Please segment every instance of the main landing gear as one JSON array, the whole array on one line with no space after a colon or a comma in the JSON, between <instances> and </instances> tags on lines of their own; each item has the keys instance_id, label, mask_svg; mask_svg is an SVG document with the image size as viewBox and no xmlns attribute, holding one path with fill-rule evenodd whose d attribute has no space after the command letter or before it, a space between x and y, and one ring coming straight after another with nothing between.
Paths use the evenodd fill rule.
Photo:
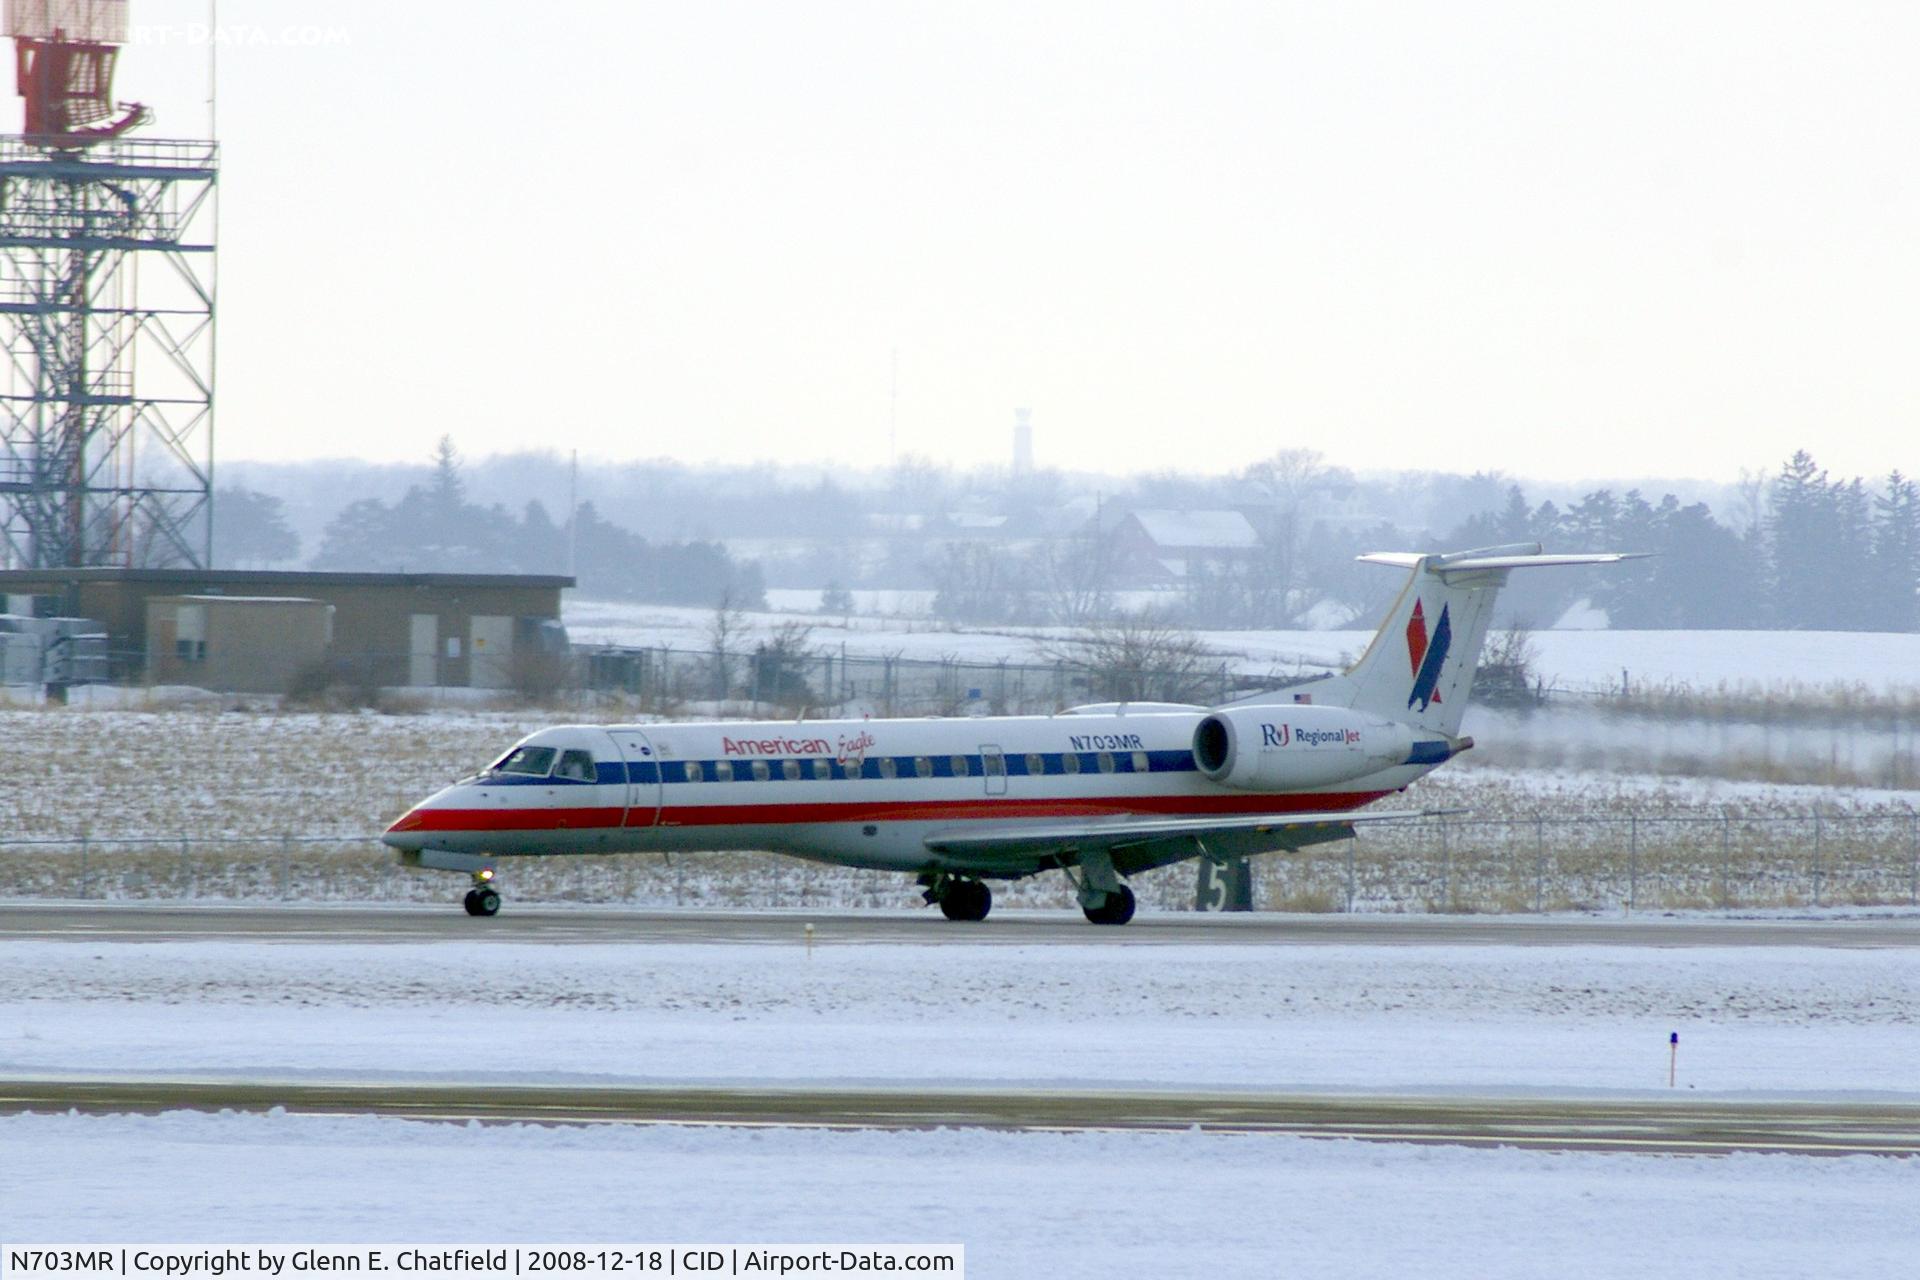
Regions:
<instances>
[{"instance_id":1,"label":"main landing gear","mask_svg":"<svg viewBox=\"0 0 1920 1280\"><path fill-rule=\"evenodd\" d=\"M1110 851L1099 848L1081 850L1078 877L1067 866L1061 868L1075 888L1085 919L1096 925L1124 925L1134 917L1136 906L1135 894L1121 880L1112 862Z\"/></svg>"},{"instance_id":2,"label":"main landing gear","mask_svg":"<svg viewBox=\"0 0 1920 1280\"><path fill-rule=\"evenodd\" d=\"M992 896L989 887L979 880L961 877L938 876L921 880L925 888L924 896L929 903L938 903L946 918L953 921L980 921L985 919L991 910Z\"/></svg>"},{"instance_id":3,"label":"main landing gear","mask_svg":"<svg viewBox=\"0 0 1920 1280\"><path fill-rule=\"evenodd\" d=\"M1129 922L1135 914L1136 902L1135 896L1129 887L1121 885L1116 892L1107 893L1097 905L1082 904L1083 914L1089 922L1099 925L1123 925Z\"/></svg>"},{"instance_id":4,"label":"main landing gear","mask_svg":"<svg viewBox=\"0 0 1920 1280\"><path fill-rule=\"evenodd\" d=\"M492 886L493 873L491 869L473 872L475 887L466 893L463 905L468 915L476 917L491 917L497 914L502 902L501 895Z\"/></svg>"}]
</instances>

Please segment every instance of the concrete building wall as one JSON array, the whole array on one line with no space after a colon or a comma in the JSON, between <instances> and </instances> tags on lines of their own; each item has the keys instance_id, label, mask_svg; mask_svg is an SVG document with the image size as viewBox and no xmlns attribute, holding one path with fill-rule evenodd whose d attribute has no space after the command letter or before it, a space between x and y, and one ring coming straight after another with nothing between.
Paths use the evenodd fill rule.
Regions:
<instances>
[{"instance_id":1,"label":"concrete building wall","mask_svg":"<svg viewBox=\"0 0 1920 1280\"><path fill-rule=\"evenodd\" d=\"M155 684L184 684L226 692L285 692L299 675L325 662L332 637L334 607L318 600L206 596L152 597L147 600L148 679Z\"/></svg>"}]
</instances>

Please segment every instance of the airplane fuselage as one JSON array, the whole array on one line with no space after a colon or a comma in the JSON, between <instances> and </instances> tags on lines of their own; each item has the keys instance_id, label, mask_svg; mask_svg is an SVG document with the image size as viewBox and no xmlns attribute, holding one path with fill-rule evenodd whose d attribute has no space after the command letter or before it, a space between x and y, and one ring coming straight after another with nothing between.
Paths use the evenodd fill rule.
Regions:
<instances>
[{"instance_id":1,"label":"airplane fuselage","mask_svg":"<svg viewBox=\"0 0 1920 1280\"><path fill-rule=\"evenodd\" d=\"M443 789L396 822L384 839L396 848L501 855L700 850L763 850L869 869L1016 878L1058 863L1033 853L938 853L927 848L935 833L980 827L1008 830L1063 819L1215 817L1351 810L1407 786L1445 756L1376 768L1360 760L1345 767L1360 772L1331 786L1279 788L1226 785L1208 778L1194 759L1195 731L1207 712L1189 711L1019 717L760 722L557 727L532 735L489 770ZM1352 748L1346 741L1315 741L1328 731L1292 729L1302 710L1276 706L1264 746L1304 761ZM1322 717L1349 713L1313 707Z\"/></svg>"}]
</instances>

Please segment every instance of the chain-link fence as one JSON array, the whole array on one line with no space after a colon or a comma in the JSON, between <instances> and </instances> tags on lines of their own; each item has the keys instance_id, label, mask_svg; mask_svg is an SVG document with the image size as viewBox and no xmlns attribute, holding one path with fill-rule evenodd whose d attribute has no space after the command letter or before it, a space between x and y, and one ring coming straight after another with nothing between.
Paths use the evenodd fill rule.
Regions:
<instances>
[{"instance_id":1,"label":"chain-link fence","mask_svg":"<svg viewBox=\"0 0 1920 1280\"><path fill-rule=\"evenodd\" d=\"M1525 912L1920 904L1920 813L1804 817L1538 816L1490 820L1437 819L1362 827L1355 838L1253 859L1256 909L1301 911ZM0 841L0 897L111 900L438 902L458 899L459 877L401 870L373 836L287 836L264 838L37 839ZM500 882L514 901L666 906L859 908L913 905L919 897L909 878L751 853L504 858ZM1143 907L1163 910L1192 909L1196 867L1188 862L1134 879ZM1067 907L1073 899L1062 877L1049 875L995 889L1002 905Z\"/></svg>"},{"instance_id":2,"label":"chain-link fence","mask_svg":"<svg viewBox=\"0 0 1920 1280\"><path fill-rule=\"evenodd\" d=\"M587 688L624 692L646 707L669 711L691 703L744 701L762 714L785 717L813 708L860 704L883 715L1042 714L1076 704L1102 701L1223 702L1248 688L1268 686L1272 681L1247 682L1225 662L1183 667L1097 667L1071 659L1042 663L968 661L958 657L934 659L763 648L722 653L662 648L611 648L576 652L576 682Z\"/></svg>"},{"instance_id":3,"label":"chain-link fence","mask_svg":"<svg viewBox=\"0 0 1920 1280\"><path fill-rule=\"evenodd\" d=\"M1920 813L1783 816L1685 816L1620 814L1435 820L1365 825L1350 839L1256 862L1257 902L1272 909L1405 910L1464 912L1920 904Z\"/></svg>"},{"instance_id":4,"label":"chain-link fence","mask_svg":"<svg viewBox=\"0 0 1920 1280\"><path fill-rule=\"evenodd\" d=\"M435 656L376 652L345 653L287 674L280 692L299 702L354 702L369 705L388 699L432 701L474 688L556 705L579 693L614 695L639 713L674 715L689 707L722 704L748 717L786 718L820 709L856 705L882 716L1050 713L1079 703L1141 701L1215 704L1285 680L1243 675L1224 660L1173 667L1104 664L1065 658L1043 663L926 658L761 647L724 650L582 646L563 654L518 649L496 657L474 652L453 673ZM90 681L138 690L148 676L127 654L115 653L102 675ZM24 678L12 691L14 701L37 701L41 686ZM210 671L202 683L217 694L222 681ZM229 652L234 668L245 665L246 652ZM408 675L419 683L394 684Z\"/></svg>"}]
</instances>

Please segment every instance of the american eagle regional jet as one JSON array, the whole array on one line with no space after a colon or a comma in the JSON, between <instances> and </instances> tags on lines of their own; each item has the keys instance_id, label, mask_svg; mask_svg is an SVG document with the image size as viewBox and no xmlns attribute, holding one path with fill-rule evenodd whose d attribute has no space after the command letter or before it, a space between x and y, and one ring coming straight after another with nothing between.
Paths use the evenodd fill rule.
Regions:
<instances>
[{"instance_id":1,"label":"american eagle regional jet","mask_svg":"<svg viewBox=\"0 0 1920 1280\"><path fill-rule=\"evenodd\" d=\"M1136 910L1126 877L1191 858L1224 859L1347 838L1358 824L1422 817L1421 811L1361 811L1363 806L1398 791L1473 744L1458 733L1496 594L1513 569L1619 562L1623 554L1542 555L1535 544L1449 554L1373 553L1359 559L1409 571L1409 581L1364 655L1346 671L1215 707L1141 703L1086 706L1047 716L560 726L532 733L482 771L419 802L383 835L405 865L469 874L466 911L492 917L501 905L494 872L501 856L696 850L762 850L841 865L911 874L950 920L981 921L992 907L988 880L1015 880L1058 869L1071 880L1089 922L1124 925Z\"/></svg>"}]
</instances>

